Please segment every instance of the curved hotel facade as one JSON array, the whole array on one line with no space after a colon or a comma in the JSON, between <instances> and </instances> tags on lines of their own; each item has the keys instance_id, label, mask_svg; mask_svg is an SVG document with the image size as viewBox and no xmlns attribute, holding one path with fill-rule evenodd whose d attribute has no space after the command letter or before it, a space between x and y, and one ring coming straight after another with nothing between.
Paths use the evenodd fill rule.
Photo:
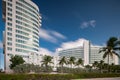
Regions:
<instances>
[{"instance_id":1,"label":"curved hotel facade","mask_svg":"<svg viewBox=\"0 0 120 80\"><path fill-rule=\"evenodd\" d=\"M4 47L5 63L5 71L8 72L11 70L9 68L10 62L9 60L12 55L19 55L23 57L26 62L26 63L30 63L32 58L33 58L32 56L36 55L36 57L37 57L39 49L39 28L41 25L41 17L39 13L39 9L37 5L30 0L3 0L2 3L3 14L2 15L5 22L5 31L3 32L4 38ZM38 63L37 60L32 63L36 64ZM35 60L34 58L33 60Z\"/></svg>"}]
</instances>

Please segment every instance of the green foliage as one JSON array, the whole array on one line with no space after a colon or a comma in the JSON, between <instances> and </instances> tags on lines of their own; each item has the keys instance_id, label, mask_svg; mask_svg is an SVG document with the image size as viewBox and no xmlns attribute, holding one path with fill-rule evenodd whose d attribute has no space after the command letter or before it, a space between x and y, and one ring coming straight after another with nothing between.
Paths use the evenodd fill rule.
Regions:
<instances>
[{"instance_id":1,"label":"green foliage","mask_svg":"<svg viewBox=\"0 0 120 80\"><path fill-rule=\"evenodd\" d=\"M110 37L106 44L106 47L101 48L99 52L99 53L104 52L103 58L106 58L108 55L108 65L109 63L109 57L110 55L113 59L113 54L114 54L120 58L120 56L117 52L116 54L116 50L119 50L120 47L118 47L120 41L117 41L119 40L115 37L111 37L111 39Z\"/></svg>"},{"instance_id":2,"label":"green foliage","mask_svg":"<svg viewBox=\"0 0 120 80\"><path fill-rule=\"evenodd\" d=\"M74 74L0 74L0 80L67 80L76 79L91 78L97 78L112 77L120 77L120 74L117 74L113 73L115 74L109 73L78 73Z\"/></svg>"},{"instance_id":3,"label":"green foliage","mask_svg":"<svg viewBox=\"0 0 120 80\"><path fill-rule=\"evenodd\" d=\"M12 69L17 65L23 64L25 62L21 56L17 55L13 56L12 56L10 60L11 64L10 65L10 69Z\"/></svg>"},{"instance_id":4,"label":"green foliage","mask_svg":"<svg viewBox=\"0 0 120 80\"><path fill-rule=\"evenodd\" d=\"M70 57L68 62L71 66L72 69L72 65L76 63L75 62L76 58L74 57Z\"/></svg>"},{"instance_id":5,"label":"green foliage","mask_svg":"<svg viewBox=\"0 0 120 80\"><path fill-rule=\"evenodd\" d=\"M81 68L72 68L64 67L62 69L64 74L65 73L81 73L85 72L85 69ZM57 70L59 72L61 72L61 67L58 67Z\"/></svg>"},{"instance_id":6,"label":"green foliage","mask_svg":"<svg viewBox=\"0 0 120 80\"><path fill-rule=\"evenodd\" d=\"M22 64L18 65L15 67L13 69L15 73L28 73L33 72L37 73L46 72L46 68L44 67L40 67L39 65L27 64ZM47 68L47 72L52 72L52 69L49 65Z\"/></svg>"},{"instance_id":7,"label":"green foliage","mask_svg":"<svg viewBox=\"0 0 120 80\"><path fill-rule=\"evenodd\" d=\"M52 61L53 57L45 55L43 58L43 61L40 62L42 62L42 66L45 66L47 71L48 64L53 63Z\"/></svg>"},{"instance_id":8,"label":"green foliage","mask_svg":"<svg viewBox=\"0 0 120 80\"><path fill-rule=\"evenodd\" d=\"M80 67L78 66L81 65L83 66L83 60L80 58L79 58L76 63L76 66Z\"/></svg>"}]
</instances>

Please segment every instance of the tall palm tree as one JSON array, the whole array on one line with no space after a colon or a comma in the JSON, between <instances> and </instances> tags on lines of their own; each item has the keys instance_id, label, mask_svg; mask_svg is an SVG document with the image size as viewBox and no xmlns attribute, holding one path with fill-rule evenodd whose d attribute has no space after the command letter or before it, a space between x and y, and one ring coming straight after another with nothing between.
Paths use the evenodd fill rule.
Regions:
<instances>
[{"instance_id":1,"label":"tall palm tree","mask_svg":"<svg viewBox=\"0 0 120 80\"><path fill-rule=\"evenodd\" d=\"M59 65L61 65L61 72L63 72L63 65L68 63L67 62L67 61L65 56L63 56L59 61Z\"/></svg>"},{"instance_id":2,"label":"tall palm tree","mask_svg":"<svg viewBox=\"0 0 120 80\"><path fill-rule=\"evenodd\" d=\"M109 38L109 39L106 44L106 47L101 48L99 52L99 53L104 52L103 57L104 60L108 55L108 65L110 64L109 61L109 60L111 56L113 60L113 55L115 55L119 57L120 59L120 55L116 52L116 50L120 50L120 47L118 47L118 44L120 44L120 40L119 42L118 39L116 37L113 37ZM109 66L108 67L108 72L109 70Z\"/></svg>"},{"instance_id":3,"label":"tall palm tree","mask_svg":"<svg viewBox=\"0 0 120 80\"><path fill-rule=\"evenodd\" d=\"M76 63L76 64L79 68L79 65L83 65L83 60L80 58L79 58Z\"/></svg>"},{"instance_id":4,"label":"tall palm tree","mask_svg":"<svg viewBox=\"0 0 120 80\"><path fill-rule=\"evenodd\" d=\"M119 40L115 37L111 37L111 39L110 37L106 44L106 47L101 48L99 52L99 53L104 52L103 59L105 59L108 55L108 65L109 63L109 58L112 57L113 59L113 55L115 55L119 57L120 59L120 55L115 51L120 49L120 47L118 47L118 45L120 42L120 41L117 41Z\"/></svg>"},{"instance_id":5,"label":"tall palm tree","mask_svg":"<svg viewBox=\"0 0 120 80\"><path fill-rule=\"evenodd\" d=\"M41 60L42 64L43 65L44 65L46 69L47 72L48 66L49 63L54 63L52 61L53 57L45 55L43 58L42 62Z\"/></svg>"},{"instance_id":6,"label":"tall palm tree","mask_svg":"<svg viewBox=\"0 0 120 80\"><path fill-rule=\"evenodd\" d=\"M76 63L75 62L76 58L75 57L71 57L70 56L68 64L69 63L71 66L72 69L72 65Z\"/></svg>"}]
</instances>

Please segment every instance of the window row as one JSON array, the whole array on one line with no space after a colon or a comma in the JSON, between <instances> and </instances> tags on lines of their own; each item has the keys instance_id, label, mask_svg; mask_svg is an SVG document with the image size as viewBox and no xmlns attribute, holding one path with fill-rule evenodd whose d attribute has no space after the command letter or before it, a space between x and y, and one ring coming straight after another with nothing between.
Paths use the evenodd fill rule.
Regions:
<instances>
[{"instance_id":1,"label":"window row","mask_svg":"<svg viewBox=\"0 0 120 80\"><path fill-rule=\"evenodd\" d=\"M23 12L28 14L38 20L40 20L38 18L40 17L37 17L31 13L20 7L16 6L16 10L17 9Z\"/></svg>"},{"instance_id":2,"label":"window row","mask_svg":"<svg viewBox=\"0 0 120 80\"><path fill-rule=\"evenodd\" d=\"M29 32L31 32L31 30L27 28L17 25L16 24L16 28L28 31Z\"/></svg>"},{"instance_id":3,"label":"window row","mask_svg":"<svg viewBox=\"0 0 120 80\"><path fill-rule=\"evenodd\" d=\"M26 40L29 40L29 38L16 34L16 37L19 38Z\"/></svg>"},{"instance_id":4,"label":"window row","mask_svg":"<svg viewBox=\"0 0 120 80\"><path fill-rule=\"evenodd\" d=\"M16 14L20 15L32 20L33 21L37 24L39 24L36 20L23 13L18 11L16 11Z\"/></svg>"},{"instance_id":5,"label":"window row","mask_svg":"<svg viewBox=\"0 0 120 80\"><path fill-rule=\"evenodd\" d=\"M18 52L29 53L29 51L21 49L16 48L17 53Z\"/></svg>"},{"instance_id":6,"label":"window row","mask_svg":"<svg viewBox=\"0 0 120 80\"><path fill-rule=\"evenodd\" d=\"M28 36L29 34L25 32L18 30L16 30L16 33L18 33Z\"/></svg>"},{"instance_id":7,"label":"window row","mask_svg":"<svg viewBox=\"0 0 120 80\"><path fill-rule=\"evenodd\" d=\"M16 39L16 42L20 43L24 43L25 44L27 42L22 40Z\"/></svg>"},{"instance_id":8,"label":"window row","mask_svg":"<svg viewBox=\"0 0 120 80\"><path fill-rule=\"evenodd\" d=\"M32 7L34 6L28 3L23 0L18 0L26 4L38 12L38 10L34 7ZM35 12L37 16L37 13L31 9L26 6L23 7L25 7L32 11L34 14Z\"/></svg>"},{"instance_id":9,"label":"window row","mask_svg":"<svg viewBox=\"0 0 120 80\"><path fill-rule=\"evenodd\" d=\"M11 47L7 47L7 50L12 51L12 48Z\"/></svg>"}]
</instances>

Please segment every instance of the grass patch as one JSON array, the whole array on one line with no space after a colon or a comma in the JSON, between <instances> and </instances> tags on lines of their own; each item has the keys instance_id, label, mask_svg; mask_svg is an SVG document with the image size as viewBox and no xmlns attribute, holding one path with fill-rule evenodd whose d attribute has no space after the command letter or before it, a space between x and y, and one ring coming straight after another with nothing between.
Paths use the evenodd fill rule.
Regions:
<instances>
[{"instance_id":1,"label":"grass patch","mask_svg":"<svg viewBox=\"0 0 120 80\"><path fill-rule=\"evenodd\" d=\"M116 73L112 74L114 73L81 73L77 74L0 74L0 80L66 80L77 79L92 78L97 78L112 77L120 77L120 74L116 74L118 73L114 74Z\"/></svg>"}]
</instances>

